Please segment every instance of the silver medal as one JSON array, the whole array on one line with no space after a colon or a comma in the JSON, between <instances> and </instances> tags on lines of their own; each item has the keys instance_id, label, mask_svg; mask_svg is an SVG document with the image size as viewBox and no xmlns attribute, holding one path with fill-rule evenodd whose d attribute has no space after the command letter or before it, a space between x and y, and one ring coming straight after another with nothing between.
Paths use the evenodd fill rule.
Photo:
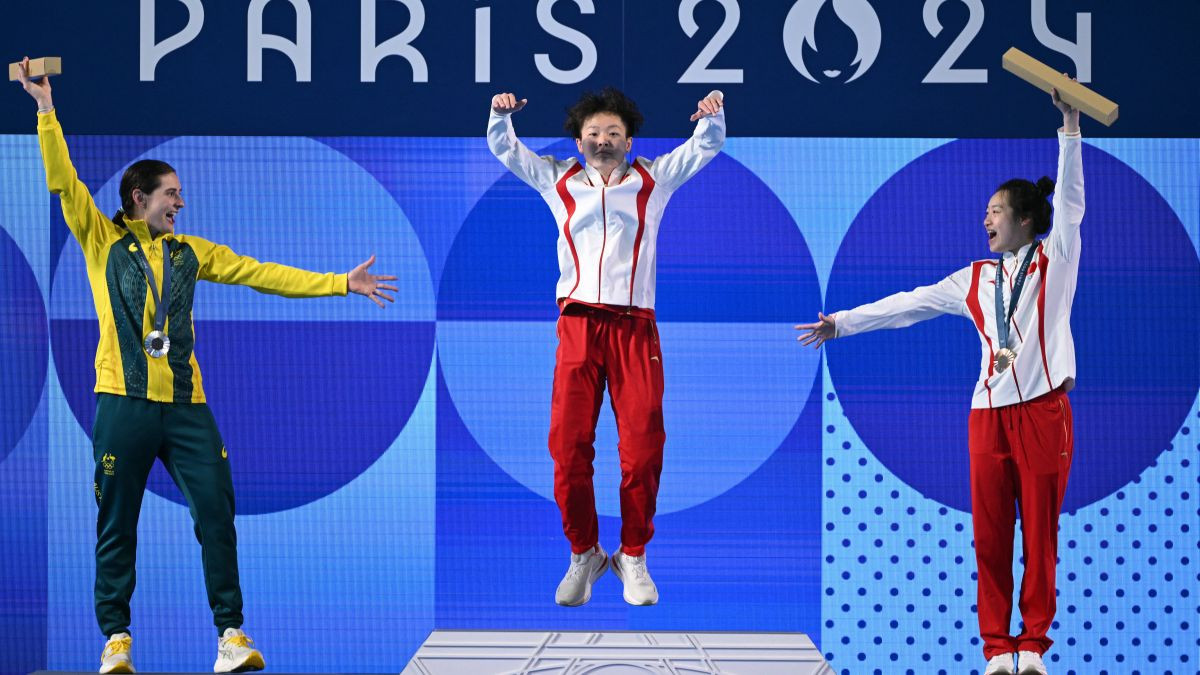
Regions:
<instances>
[{"instance_id":1,"label":"silver medal","mask_svg":"<svg viewBox=\"0 0 1200 675\"><path fill-rule=\"evenodd\" d=\"M162 331L156 330L148 333L144 341L144 348L148 355L154 358L161 358L168 354L170 347L170 338Z\"/></svg>"}]
</instances>

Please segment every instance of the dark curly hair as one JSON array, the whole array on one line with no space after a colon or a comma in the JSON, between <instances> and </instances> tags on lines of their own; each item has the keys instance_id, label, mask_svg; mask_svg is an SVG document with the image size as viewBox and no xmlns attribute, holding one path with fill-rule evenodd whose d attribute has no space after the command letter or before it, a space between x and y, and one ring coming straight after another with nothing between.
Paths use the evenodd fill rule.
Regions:
<instances>
[{"instance_id":1,"label":"dark curly hair","mask_svg":"<svg viewBox=\"0 0 1200 675\"><path fill-rule=\"evenodd\" d=\"M626 136L634 137L644 120L636 104L622 92L612 87L606 87L598 93L585 92L574 105L567 109L567 117L563 127L575 139L581 138L583 124L588 118L598 113L611 113L620 117L626 128Z\"/></svg>"},{"instance_id":2,"label":"dark curly hair","mask_svg":"<svg viewBox=\"0 0 1200 675\"><path fill-rule=\"evenodd\" d=\"M1024 179L1015 178L1002 183L995 191L1004 193L1018 223L1027 218L1031 219L1032 231L1038 235L1044 234L1050 229L1052 207L1047 198L1054 192L1055 182L1048 177L1044 176L1034 183Z\"/></svg>"}]
</instances>

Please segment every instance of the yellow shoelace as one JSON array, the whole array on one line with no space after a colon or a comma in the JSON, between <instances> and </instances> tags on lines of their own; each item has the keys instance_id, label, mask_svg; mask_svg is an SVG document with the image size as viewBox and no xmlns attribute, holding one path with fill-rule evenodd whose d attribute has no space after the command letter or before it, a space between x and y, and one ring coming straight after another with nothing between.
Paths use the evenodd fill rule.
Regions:
<instances>
[{"instance_id":1,"label":"yellow shoelace","mask_svg":"<svg viewBox=\"0 0 1200 675\"><path fill-rule=\"evenodd\" d=\"M226 645L236 646L246 648L251 648L253 642L247 635L235 635L225 639Z\"/></svg>"},{"instance_id":2,"label":"yellow shoelace","mask_svg":"<svg viewBox=\"0 0 1200 675\"><path fill-rule=\"evenodd\" d=\"M127 637L115 640L111 640L107 643L103 658L118 654L129 653L131 649L131 637Z\"/></svg>"}]
</instances>

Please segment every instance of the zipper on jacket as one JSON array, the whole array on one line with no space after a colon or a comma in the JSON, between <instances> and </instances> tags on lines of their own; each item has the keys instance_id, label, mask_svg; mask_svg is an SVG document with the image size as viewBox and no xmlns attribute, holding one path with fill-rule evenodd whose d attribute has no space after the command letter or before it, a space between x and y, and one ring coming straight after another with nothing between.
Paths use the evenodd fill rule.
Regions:
<instances>
[{"instance_id":1,"label":"zipper on jacket","mask_svg":"<svg viewBox=\"0 0 1200 675\"><path fill-rule=\"evenodd\" d=\"M602 194L602 218L603 232L602 247L598 263L598 276L597 299L597 303L601 303L602 289L603 258L606 246L607 230L606 201L605 202L606 187L602 187L601 196Z\"/></svg>"}]
</instances>

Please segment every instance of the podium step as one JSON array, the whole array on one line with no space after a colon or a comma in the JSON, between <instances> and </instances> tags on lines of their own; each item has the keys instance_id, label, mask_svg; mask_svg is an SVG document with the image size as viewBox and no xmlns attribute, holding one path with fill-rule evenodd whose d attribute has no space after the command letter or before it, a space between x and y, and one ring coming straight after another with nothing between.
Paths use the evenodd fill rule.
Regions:
<instances>
[{"instance_id":1,"label":"podium step","mask_svg":"<svg viewBox=\"0 0 1200 675\"><path fill-rule=\"evenodd\" d=\"M834 671L811 640L802 633L653 632L605 631L475 631L436 630L428 637L401 675L833 675Z\"/></svg>"}]
</instances>

